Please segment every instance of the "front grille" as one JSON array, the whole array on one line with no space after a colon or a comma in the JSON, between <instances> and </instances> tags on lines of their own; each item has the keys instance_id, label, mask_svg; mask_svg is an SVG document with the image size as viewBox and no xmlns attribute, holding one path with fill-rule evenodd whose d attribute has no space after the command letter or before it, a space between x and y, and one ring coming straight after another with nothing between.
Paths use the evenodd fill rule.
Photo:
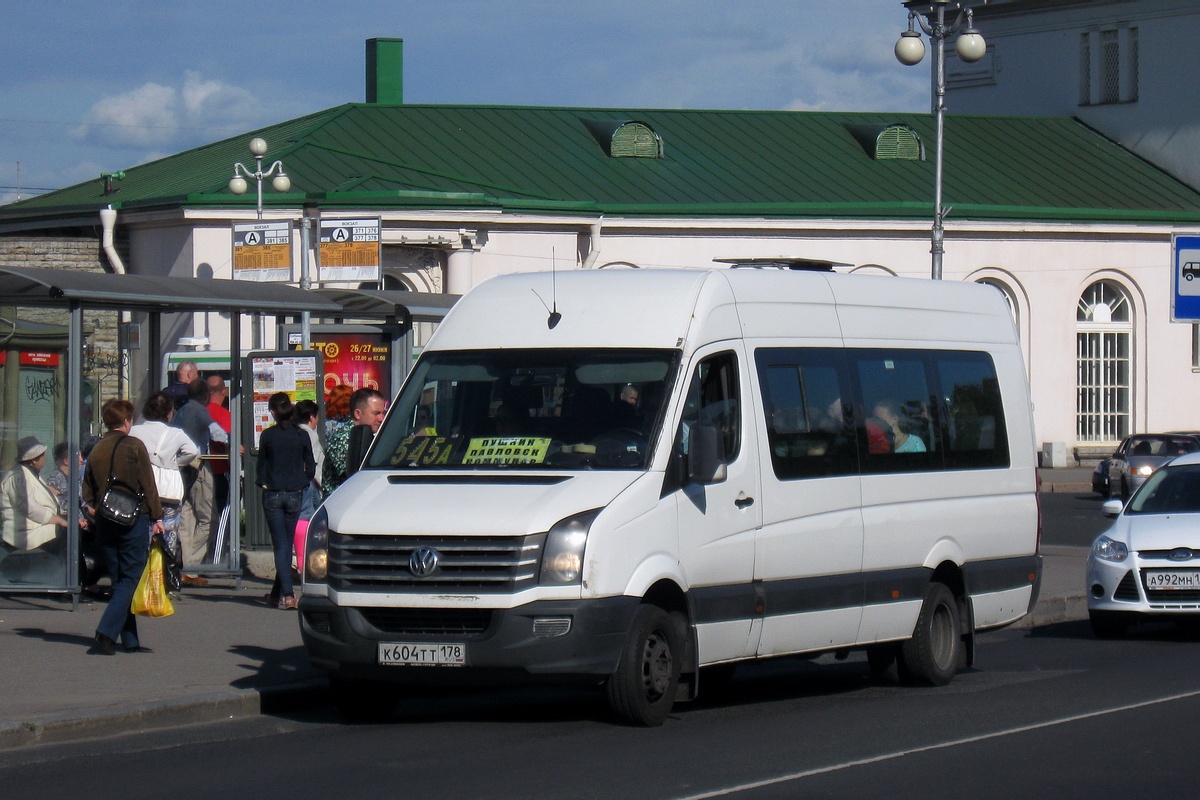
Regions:
<instances>
[{"instance_id":1,"label":"front grille","mask_svg":"<svg viewBox=\"0 0 1200 800\"><path fill-rule=\"evenodd\" d=\"M536 585L546 533L523 536L407 536L339 534L331 531L329 538L329 585L339 590L402 593L424 593L432 591L458 593L511 593ZM437 566L429 576L419 577L410 568L410 558L418 548L432 548L437 554Z\"/></svg>"},{"instance_id":2,"label":"front grille","mask_svg":"<svg viewBox=\"0 0 1200 800\"><path fill-rule=\"evenodd\" d=\"M398 635L451 635L476 634L484 632L491 623L492 611L488 609L386 608L370 607L357 609L365 621L381 632Z\"/></svg>"},{"instance_id":3,"label":"front grille","mask_svg":"<svg viewBox=\"0 0 1200 800\"><path fill-rule=\"evenodd\" d=\"M1127 572L1118 585L1113 594L1113 599L1123 601L1138 602L1140 599L1138 593L1134 573L1132 570Z\"/></svg>"}]
</instances>

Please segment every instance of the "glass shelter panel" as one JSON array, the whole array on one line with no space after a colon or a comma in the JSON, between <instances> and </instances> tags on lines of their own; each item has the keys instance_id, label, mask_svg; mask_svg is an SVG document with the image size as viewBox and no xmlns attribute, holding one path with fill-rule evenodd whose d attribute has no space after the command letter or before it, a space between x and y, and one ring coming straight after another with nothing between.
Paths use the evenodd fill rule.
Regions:
<instances>
[{"instance_id":1,"label":"glass shelter panel","mask_svg":"<svg viewBox=\"0 0 1200 800\"><path fill-rule=\"evenodd\" d=\"M69 368L67 314L62 311L8 306L0 309L0 323L7 335L0 346L0 454L0 589L65 588L74 584L79 573L73 562L79 550L78 537L68 529L71 503L68 478L72 459L78 461L78 453L70 453L66 442L67 420L66 375Z\"/></svg>"}]
</instances>

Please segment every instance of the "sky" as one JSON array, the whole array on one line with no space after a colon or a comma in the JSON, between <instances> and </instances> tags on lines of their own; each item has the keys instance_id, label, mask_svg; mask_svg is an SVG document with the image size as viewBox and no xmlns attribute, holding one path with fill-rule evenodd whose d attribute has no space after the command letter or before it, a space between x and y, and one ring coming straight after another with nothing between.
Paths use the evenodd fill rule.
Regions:
<instances>
[{"instance_id":1,"label":"sky","mask_svg":"<svg viewBox=\"0 0 1200 800\"><path fill-rule=\"evenodd\" d=\"M929 66L904 67L891 50L908 20L900 0L610 0L601 4L556 0L350 0L339 4L160 0L62 1L44 4L20 0L6 4L0 51L0 203L38 194L330 107L365 100L365 41L370 38L403 38L405 103L656 108L923 112L929 108Z\"/></svg>"}]
</instances>

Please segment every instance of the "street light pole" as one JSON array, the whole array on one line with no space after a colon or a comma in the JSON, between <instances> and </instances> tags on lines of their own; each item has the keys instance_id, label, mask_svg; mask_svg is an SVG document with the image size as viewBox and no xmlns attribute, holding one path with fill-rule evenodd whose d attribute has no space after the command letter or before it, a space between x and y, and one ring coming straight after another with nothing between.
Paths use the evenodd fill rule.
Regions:
<instances>
[{"instance_id":1,"label":"street light pole","mask_svg":"<svg viewBox=\"0 0 1200 800\"><path fill-rule=\"evenodd\" d=\"M233 176L227 185L231 193L238 196L244 195L248 189L247 176L255 179L257 190L257 199L256 208L258 220L262 221L263 203L263 180L273 175L272 186L277 193L287 193L291 187L291 182L286 174L281 160L277 160L264 172L261 164L268 148L267 142L262 137L255 137L248 143L248 148L255 160L255 168L253 172L239 162L235 162ZM252 340L252 347L256 349L261 347L263 338L261 313L255 313L253 317Z\"/></svg>"},{"instance_id":2,"label":"street light pole","mask_svg":"<svg viewBox=\"0 0 1200 800\"><path fill-rule=\"evenodd\" d=\"M973 11L969 8L962 8L954 22L948 26L945 19L945 10L950 0L933 0L927 13L921 14L910 6L908 17L909 29L902 33L895 46L895 55L902 64L913 66L924 58L925 49L917 25L929 36L936 50L935 63L935 86L932 111L936 122L934 212L931 234L931 279L941 280L944 249L944 219L949 210L942 204L944 130L945 60L944 44L946 37L966 28L956 42L956 53L963 62L974 63L986 54L986 42L973 25Z\"/></svg>"},{"instance_id":3,"label":"street light pole","mask_svg":"<svg viewBox=\"0 0 1200 800\"><path fill-rule=\"evenodd\" d=\"M291 189L290 180L286 174L281 160L276 160L264 173L262 163L268 146L266 141L258 136L250 141L248 148L255 160L255 168L253 172L239 162L235 162L233 176L229 182L229 189L232 194L240 196L246 193L248 186L245 177L255 178L257 189L257 219L262 220L263 194L263 180L274 175L272 186L276 192L285 193Z\"/></svg>"}]
</instances>

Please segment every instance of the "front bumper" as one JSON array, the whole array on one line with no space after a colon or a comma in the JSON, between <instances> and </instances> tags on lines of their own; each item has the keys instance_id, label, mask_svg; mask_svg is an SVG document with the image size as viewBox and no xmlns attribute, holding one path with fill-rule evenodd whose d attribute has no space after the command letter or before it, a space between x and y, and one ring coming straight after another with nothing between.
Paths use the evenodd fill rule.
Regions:
<instances>
[{"instance_id":1,"label":"front bumper","mask_svg":"<svg viewBox=\"0 0 1200 800\"><path fill-rule=\"evenodd\" d=\"M624 596L586 600L538 601L509 609L428 609L340 607L324 597L301 597L299 609L302 637L312 664L321 670L345 677L419 683L485 683L536 676L539 680L553 677L598 678L615 672L639 599ZM379 642L466 644L466 664L462 667L399 666L378 664ZM567 632L561 633L563 620L570 620Z\"/></svg>"},{"instance_id":2,"label":"front bumper","mask_svg":"<svg viewBox=\"0 0 1200 800\"><path fill-rule=\"evenodd\" d=\"M1090 556L1087 563L1086 576L1087 603L1089 611L1118 612L1150 616L1200 615L1200 589L1147 589L1145 578L1147 571L1163 570L1200 572L1200 557L1184 561L1170 561L1164 558L1154 559L1141 557L1137 552L1133 552L1122 562L1112 562Z\"/></svg>"}]
</instances>

